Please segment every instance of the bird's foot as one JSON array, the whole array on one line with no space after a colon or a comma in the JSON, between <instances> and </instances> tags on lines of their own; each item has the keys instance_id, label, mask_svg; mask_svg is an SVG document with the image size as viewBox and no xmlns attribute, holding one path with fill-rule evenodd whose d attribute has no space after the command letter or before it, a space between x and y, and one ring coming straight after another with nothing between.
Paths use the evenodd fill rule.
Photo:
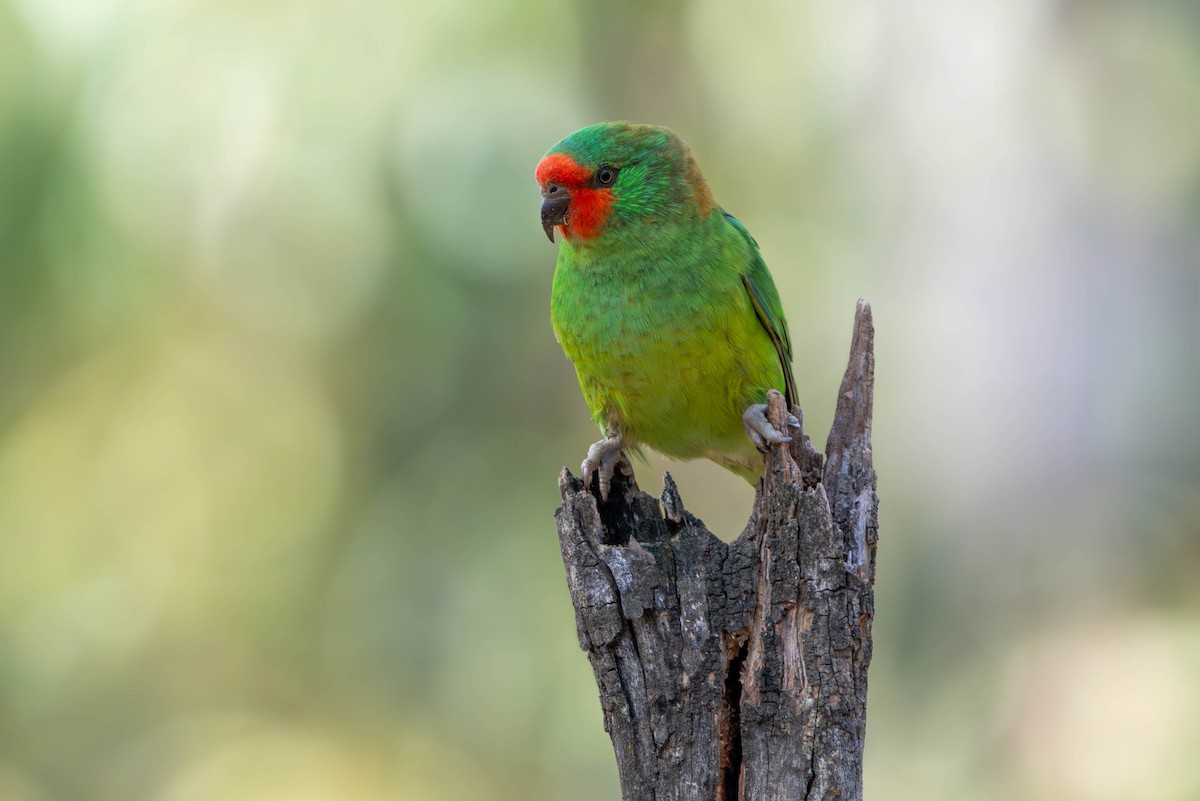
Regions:
<instances>
[{"instance_id":1,"label":"bird's foot","mask_svg":"<svg viewBox=\"0 0 1200 801\"><path fill-rule=\"evenodd\" d=\"M589 449L587 456L582 464L584 487L590 489L592 473L598 474L601 501L607 501L615 468L620 467L624 475L632 475L632 467L622 452L623 438L619 432L609 432L604 439L593 444Z\"/></svg>"},{"instance_id":2,"label":"bird's foot","mask_svg":"<svg viewBox=\"0 0 1200 801\"><path fill-rule=\"evenodd\" d=\"M781 444L791 442L791 437L775 428L767 417L768 404L756 404L748 407L743 416L743 424L748 435L759 451L765 453L772 444ZM800 421L790 412L787 416L787 426L796 429L801 429Z\"/></svg>"}]
</instances>

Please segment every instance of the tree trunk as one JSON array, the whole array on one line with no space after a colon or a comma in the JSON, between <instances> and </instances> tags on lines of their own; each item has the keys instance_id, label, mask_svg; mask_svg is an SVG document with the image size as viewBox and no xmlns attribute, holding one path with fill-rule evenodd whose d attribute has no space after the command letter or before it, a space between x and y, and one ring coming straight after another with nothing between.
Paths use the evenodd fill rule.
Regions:
<instances>
[{"instance_id":1,"label":"tree trunk","mask_svg":"<svg viewBox=\"0 0 1200 801\"><path fill-rule=\"evenodd\" d=\"M813 799L860 800L877 531L877 501L870 440L874 367L872 318L868 303L859 301L851 351L824 460L804 434L794 434L790 445L771 447L747 528L733 544L723 543L684 509L677 487L668 473L661 503L639 490L633 480L616 475L608 502L602 503L564 468L559 481L563 502L555 517L581 644L593 666L606 725L614 746L624 801L797 801ZM768 415L776 427L784 431L784 397L772 391Z\"/></svg>"}]
</instances>

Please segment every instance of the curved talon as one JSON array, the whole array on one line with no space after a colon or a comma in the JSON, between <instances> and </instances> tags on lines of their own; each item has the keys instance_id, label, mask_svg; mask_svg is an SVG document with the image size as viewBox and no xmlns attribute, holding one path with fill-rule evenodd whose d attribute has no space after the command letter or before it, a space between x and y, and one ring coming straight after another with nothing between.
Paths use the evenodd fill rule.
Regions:
<instances>
[{"instance_id":1,"label":"curved talon","mask_svg":"<svg viewBox=\"0 0 1200 801\"><path fill-rule=\"evenodd\" d=\"M791 442L791 438L774 427L766 416L767 404L756 404L749 406L743 415L743 424L748 435L759 451L765 453L771 444L781 444ZM799 422L794 416L789 414L788 425L799 428Z\"/></svg>"},{"instance_id":2,"label":"curved talon","mask_svg":"<svg viewBox=\"0 0 1200 801\"><path fill-rule=\"evenodd\" d=\"M601 501L607 501L615 468L620 464L623 475L631 475L632 467L621 452L623 441L621 433L610 433L605 439L595 443L590 447L587 456L581 466L585 489L590 489L592 473L598 470Z\"/></svg>"},{"instance_id":3,"label":"curved talon","mask_svg":"<svg viewBox=\"0 0 1200 801\"><path fill-rule=\"evenodd\" d=\"M802 425L797 417L793 414L789 413L787 417L787 425L791 428L798 429L798 430L802 428Z\"/></svg>"}]
</instances>

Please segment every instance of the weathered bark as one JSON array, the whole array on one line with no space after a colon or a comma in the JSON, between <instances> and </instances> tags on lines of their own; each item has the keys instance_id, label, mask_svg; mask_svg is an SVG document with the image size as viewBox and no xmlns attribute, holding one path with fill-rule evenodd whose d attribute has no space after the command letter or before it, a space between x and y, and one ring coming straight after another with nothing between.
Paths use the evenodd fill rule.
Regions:
<instances>
[{"instance_id":1,"label":"weathered bark","mask_svg":"<svg viewBox=\"0 0 1200 801\"><path fill-rule=\"evenodd\" d=\"M745 532L731 545L720 541L684 508L674 481L667 474L661 504L618 475L608 502L602 503L565 469L559 479L564 505L555 513L580 642L594 667L606 728L613 742L625 801L798 801L812 799L860 800L868 667L870 661L877 509L870 436L874 364L870 305L859 301L849 362L824 458L801 433L787 447L772 447ZM774 425L783 431L785 400L773 391L768 410Z\"/></svg>"}]
</instances>

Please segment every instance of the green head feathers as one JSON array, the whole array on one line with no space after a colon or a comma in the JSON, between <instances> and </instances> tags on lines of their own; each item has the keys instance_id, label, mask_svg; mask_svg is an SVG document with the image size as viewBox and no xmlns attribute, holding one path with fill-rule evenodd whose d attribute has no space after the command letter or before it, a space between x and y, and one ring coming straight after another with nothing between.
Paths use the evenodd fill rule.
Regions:
<instances>
[{"instance_id":1,"label":"green head feathers","mask_svg":"<svg viewBox=\"0 0 1200 801\"><path fill-rule=\"evenodd\" d=\"M709 215L715 205L710 191L689 147L677 134L664 127L618 122L596 124L575 132L556 144L540 162L535 173L543 194L542 224L551 240L555 229L575 241L606 241L631 231L641 232L642 225L665 221L683 221Z\"/></svg>"}]
</instances>

